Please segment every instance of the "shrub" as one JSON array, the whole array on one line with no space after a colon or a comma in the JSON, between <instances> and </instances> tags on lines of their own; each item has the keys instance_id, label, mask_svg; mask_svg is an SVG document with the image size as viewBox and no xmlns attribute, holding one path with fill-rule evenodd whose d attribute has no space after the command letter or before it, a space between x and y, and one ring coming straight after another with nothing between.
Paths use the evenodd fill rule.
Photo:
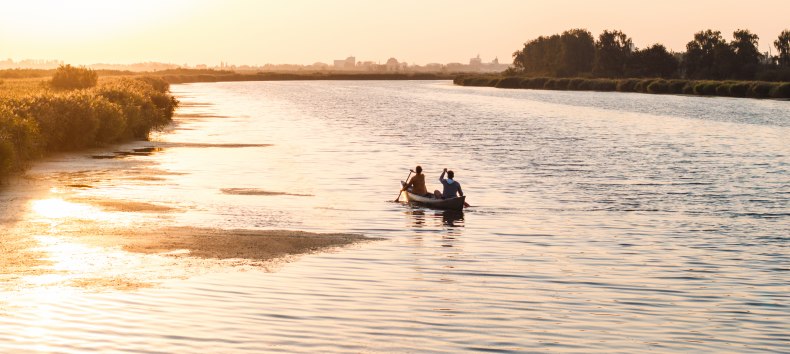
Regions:
<instances>
[{"instance_id":1,"label":"shrub","mask_svg":"<svg viewBox=\"0 0 790 354\"><path fill-rule=\"evenodd\" d=\"M462 80L462 85L465 86L484 86L482 87L488 86L493 87L499 82L499 78L484 77L478 76L474 76L472 77L464 77Z\"/></svg>"},{"instance_id":2,"label":"shrub","mask_svg":"<svg viewBox=\"0 0 790 354\"><path fill-rule=\"evenodd\" d=\"M520 88L520 84L521 78L517 77L506 77L499 80L495 87L500 88Z\"/></svg>"},{"instance_id":3,"label":"shrub","mask_svg":"<svg viewBox=\"0 0 790 354\"><path fill-rule=\"evenodd\" d=\"M703 91L705 83L701 81L699 82L694 83L693 87L693 91L692 93L696 95L703 95L704 93Z\"/></svg>"},{"instance_id":4,"label":"shrub","mask_svg":"<svg viewBox=\"0 0 790 354\"><path fill-rule=\"evenodd\" d=\"M666 80L660 79L653 81L649 84L647 85L646 89L648 93L655 94L661 94L668 93L669 91L669 84Z\"/></svg>"},{"instance_id":5,"label":"shrub","mask_svg":"<svg viewBox=\"0 0 790 354\"><path fill-rule=\"evenodd\" d=\"M769 83L763 82L753 82L750 86L747 92L747 97L761 98L765 98L769 97L771 86Z\"/></svg>"},{"instance_id":6,"label":"shrub","mask_svg":"<svg viewBox=\"0 0 790 354\"><path fill-rule=\"evenodd\" d=\"M161 78L154 77L150 76L143 76L137 77L135 79L146 83L150 85L156 91L161 93L165 93L169 91L170 86L168 82Z\"/></svg>"},{"instance_id":7,"label":"shrub","mask_svg":"<svg viewBox=\"0 0 790 354\"><path fill-rule=\"evenodd\" d=\"M617 81L612 79L597 79L592 82L592 89L596 91L615 91L617 87Z\"/></svg>"},{"instance_id":8,"label":"shrub","mask_svg":"<svg viewBox=\"0 0 790 354\"><path fill-rule=\"evenodd\" d=\"M733 83L733 84L729 86L729 95L733 97L746 97L749 87L749 83L743 82L739 82L737 83Z\"/></svg>"},{"instance_id":9,"label":"shrub","mask_svg":"<svg viewBox=\"0 0 790 354\"><path fill-rule=\"evenodd\" d=\"M521 81L521 87L523 88L540 89L544 89L544 87L549 78L543 77L534 77L536 78L531 78L525 79Z\"/></svg>"},{"instance_id":10,"label":"shrub","mask_svg":"<svg viewBox=\"0 0 790 354\"><path fill-rule=\"evenodd\" d=\"M635 79L625 79L621 80L618 80L616 86L616 90L620 92L635 92L635 88L636 84L641 80Z\"/></svg>"},{"instance_id":11,"label":"shrub","mask_svg":"<svg viewBox=\"0 0 790 354\"><path fill-rule=\"evenodd\" d=\"M644 80L639 80L634 86L634 92L645 93L647 92L647 88L653 81L653 79L642 79Z\"/></svg>"},{"instance_id":12,"label":"shrub","mask_svg":"<svg viewBox=\"0 0 790 354\"><path fill-rule=\"evenodd\" d=\"M70 150L90 146L95 139L99 124L96 114L91 108L91 102L93 98L90 94L82 91L76 91L72 93L56 95L46 94L35 96L31 102L29 113L37 122L43 139L45 150L50 151Z\"/></svg>"},{"instance_id":13,"label":"shrub","mask_svg":"<svg viewBox=\"0 0 790 354\"><path fill-rule=\"evenodd\" d=\"M124 138L124 132L127 128L126 118L123 109L117 104L111 102L104 97L98 96L92 103L92 109L94 110L99 123L96 134L96 144L100 145L119 141Z\"/></svg>"},{"instance_id":14,"label":"shrub","mask_svg":"<svg viewBox=\"0 0 790 354\"><path fill-rule=\"evenodd\" d=\"M574 89L574 90L585 91L595 90L594 89L593 87L594 81L590 79L581 79L581 81L577 83ZM573 80L570 85L568 86L573 86Z\"/></svg>"},{"instance_id":15,"label":"shrub","mask_svg":"<svg viewBox=\"0 0 790 354\"><path fill-rule=\"evenodd\" d=\"M720 83L711 81L700 81L695 84L693 89L693 93L697 95L704 95L711 96L716 95L717 89Z\"/></svg>"},{"instance_id":16,"label":"shrub","mask_svg":"<svg viewBox=\"0 0 790 354\"><path fill-rule=\"evenodd\" d=\"M775 98L790 98L790 83L779 83L774 86L769 93L770 97Z\"/></svg>"},{"instance_id":17,"label":"shrub","mask_svg":"<svg viewBox=\"0 0 790 354\"><path fill-rule=\"evenodd\" d=\"M696 87L696 83L692 81L688 81L683 87L682 90L682 94L693 95L694 93L694 88Z\"/></svg>"},{"instance_id":18,"label":"shrub","mask_svg":"<svg viewBox=\"0 0 790 354\"><path fill-rule=\"evenodd\" d=\"M721 83L716 87L716 91L715 91L717 96L729 96L730 94L730 89L732 85L732 83L724 82L726 83Z\"/></svg>"},{"instance_id":19,"label":"shrub","mask_svg":"<svg viewBox=\"0 0 790 354\"><path fill-rule=\"evenodd\" d=\"M688 81L682 80L669 80L668 83L667 92L670 93L675 94L679 94L683 93L684 88L688 85Z\"/></svg>"},{"instance_id":20,"label":"shrub","mask_svg":"<svg viewBox=\"0 0 790 354\"><path fill-rule=\"evenodd\" d=\"M590 89L586 87L589 87L589 80L581 78L573 78L569 80L567 87L568 90L581 90ZM582 88L582 86L585 86L585 88Z\"/></svg>"},{"instance_id":21,"label":"shrub","mask_svg":"<svg viewBox=\"0 0 790 354\"><path fill-rule=\"evenodd\" d=\"M37 143L39 139L39 135L36 124L30 119L18 116L8 107L0 106L0 176L7 174L12 171L20 170L25 167L26 162L38 156L40 151Z\"/></svg>"},{"instance_id":22,"label":"shrub","mask_svg":"<svg viewBox=\"0 0 790 354\"><path fill-rule=\"evenodd\" d=\"M557 90L565 90L567 89L570 82L570 79L566 78L560 78L554 81L554 89Z\"/></svg>"},{"instance_id":23,"label":"shrub","mask_svg":"<svg viewBox=\"0 0 790 354\"><path fill-rule=\"evenodd\" d=\"M178 101L167 94L158 92L147 81L125 78L121 78L97 88L97 94L111 102L120 106L126 119L126 128L124 132L124 138L136 138L141 139L147 137L151 130L168 124L177 105Z\"/></svg>"},{"instance_id":24,"label":"shrub","mask_svg":"<svg viewBox=\"0 0 790 354\"><path fill-rule=\"evenodd\" d=\"M98 74L93 70L83 67L75 67L68 65L62 65L54 72L51 82L51 86L60 89L82 89L96 86L98 79Z\"/></svg>"}]
</instances>

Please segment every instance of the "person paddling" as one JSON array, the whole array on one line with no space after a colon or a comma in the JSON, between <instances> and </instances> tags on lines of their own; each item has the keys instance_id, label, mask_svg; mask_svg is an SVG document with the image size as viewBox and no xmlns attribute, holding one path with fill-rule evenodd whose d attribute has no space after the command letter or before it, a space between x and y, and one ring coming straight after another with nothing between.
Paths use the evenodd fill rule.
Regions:
<instances>
[{"instance_id":1,"label":"person paddling","mask_svg":"<svg viewBox=\"0 0 790 354\"><path fill-rule=\"evenodd\" d=\"M443 186L443 191L441 192L437 190L434 191L434 194L437 199L446 199L453 198L464 195L461 186L459 182L454 180L454 173L452 170L448 171L445 167L439 179L440 182ZM447 174L448 179L443 178Z\"/></svg>"},{"instance_id":2,"label":"person paddling","mask_svg":"<svg viewBox=\"0 0 790 354\"><path fill-rule=\"evenodd\" d=\"M415 169L415 174L408 182L403 184L403 187L402 191L405 191L410 188L411 193L421 196L429 196L425 183L425 177L422 173L422 168L419 164Z\"/></svg>"}]
</instances>

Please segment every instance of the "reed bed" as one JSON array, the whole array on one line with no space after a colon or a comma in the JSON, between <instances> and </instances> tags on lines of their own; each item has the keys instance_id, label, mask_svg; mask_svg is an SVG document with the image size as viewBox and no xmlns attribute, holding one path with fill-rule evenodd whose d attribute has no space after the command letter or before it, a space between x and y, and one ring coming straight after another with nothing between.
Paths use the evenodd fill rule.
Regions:
<instances>
[{"instance_id":1,"label":"reed bed","mask_svg":"<svg viewBox=\"0 0 790 354\"><path fill-rule=\"evenodd\" d=\"M146 139L151 131L164 126L170 122L178 102L169 92L169 84L160 78L148 77L114 77L84 82L76 89L62 89L46 78L4 79L0 83L0 177L23 170L34 160L54 152L69 151L105 145L133 139Z\"/></svg>"},{"instance_id":2,"label":"reed bed","mask_svg":"<svg viewBox=\"0 0 790 354\"><path fill-rule=\"evenodd\" d=\"M494 87L501 88L588 91L608 91L659 94L685 94L692 95L786 99L790 98L790 82L738 81L684 80L675 79L671 80L658 78L638 79L569 78L527 77L484 75L475 76L459 76L454 79L455 85Z\"/></svg>"}]
</instances>

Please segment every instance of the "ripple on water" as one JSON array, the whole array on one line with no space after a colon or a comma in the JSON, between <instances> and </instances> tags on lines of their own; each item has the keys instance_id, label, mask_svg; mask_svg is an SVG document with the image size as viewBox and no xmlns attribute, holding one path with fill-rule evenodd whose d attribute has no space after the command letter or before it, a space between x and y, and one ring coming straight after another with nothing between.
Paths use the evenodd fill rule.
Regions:
<instances>
[{"instance_id":1,"label":"ripple on water","mask_svg":"<svg viewBox=\"0 0 790 354\"><path fill-rule=\"evenodd\" d=\"M220 268L161 279L156 285L125 292L41 285L1 293L0 348L10 351L84 351L245 352L276 351L313 352L729 352L787 352L788 304L788 182L790 117L785 102L589 92L564 92L456 87L444 82L262 82L173 85L183 104L175 126L146 143L161 150L118 149L143 154L114 159L63 160L61 176L55 166L38 174L43 179L70 180L70 193L184 208L183 212L151 214L162 225L361 233L381 240L310 255L269 268ZM458 216L393 202L399 183L417 163L424 167L429 190L438 186L438 174L446 167L454 170L473 207ZM178 269L170 264L137 263L140 270L155 271Z\"/></svg>"}]
</instances>

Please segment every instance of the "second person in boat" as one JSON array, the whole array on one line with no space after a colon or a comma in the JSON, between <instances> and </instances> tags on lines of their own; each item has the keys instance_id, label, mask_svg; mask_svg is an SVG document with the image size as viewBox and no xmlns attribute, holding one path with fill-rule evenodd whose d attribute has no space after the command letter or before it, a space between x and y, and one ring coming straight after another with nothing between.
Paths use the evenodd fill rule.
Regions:
<instances>
[{"instance_id":1,"label":"second person in boat","mask_svg":"<svg viewBox=\"0 0 790 354\"><path fill-rule=\"evenodd\" d=\"M448 199L453 198L464 195L461 186L459 182L454 180L454 173L452 170L448 171L445 167L439 179L440 183L443 185L443 191L435 190L434 194L437 199ZM444 178L447 173L447 179Z\"/></svg>"}]
</instances>

